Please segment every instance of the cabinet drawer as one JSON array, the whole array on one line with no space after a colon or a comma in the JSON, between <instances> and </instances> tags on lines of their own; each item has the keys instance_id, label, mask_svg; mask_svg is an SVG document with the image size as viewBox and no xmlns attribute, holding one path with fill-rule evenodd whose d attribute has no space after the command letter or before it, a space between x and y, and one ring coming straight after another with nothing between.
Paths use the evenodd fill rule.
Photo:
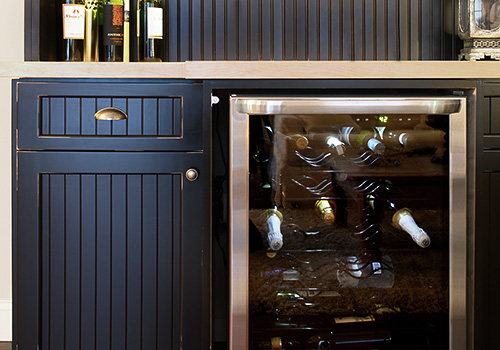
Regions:
<instances>
[{"instance_id":1,"label":"cabinet drawer","mask_svg":"<svg viewBox=\"0 0 500 350\"><path fill-rule=\"evenodd\" d=\"M149 82L145 83L135 82L58 82L52 83L18 82L17 87L17 148L21 150L168 150L190 151L202 149L202 84ZM98 111L111 106L125 112L128 118L120 120L97 120L94 116Z\"/></svg>"}]
</instances>

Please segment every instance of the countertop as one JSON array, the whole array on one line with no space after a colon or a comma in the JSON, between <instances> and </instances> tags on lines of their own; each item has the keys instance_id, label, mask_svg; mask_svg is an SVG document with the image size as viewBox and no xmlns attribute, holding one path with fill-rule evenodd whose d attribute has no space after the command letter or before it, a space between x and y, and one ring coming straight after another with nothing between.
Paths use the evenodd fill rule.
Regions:
<instances>
[{"instance_id":1,"label":"countertop","mask_svg":"<svg viewBox=\"0 0 500 350\"><path fill-rule=\"evenodd\" d=\"M500 78L500 62L494 61L467 62L461 61L188 61L177 63L126 63L52 62L6 62L0 63L0 78L16 78L23 77L46 78L165 78L188 79L477 79Z\"/></svg>"}]
</instances>

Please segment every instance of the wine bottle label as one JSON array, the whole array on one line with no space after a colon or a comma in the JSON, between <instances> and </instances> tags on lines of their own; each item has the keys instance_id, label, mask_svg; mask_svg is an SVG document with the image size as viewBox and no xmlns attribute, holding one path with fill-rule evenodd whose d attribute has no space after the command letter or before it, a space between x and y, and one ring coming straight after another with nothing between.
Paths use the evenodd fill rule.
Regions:
<instances>
[{"instance_id":1,"label":"wine bottle label","mask_svg":"<svg viewBox=\"0 0 500 350\"><path fill-rule=\"evenodd\" d=\"M123 45L123 5L108 5L103 6L103 45Z\"/></svg>"},{"instance_id":2,"label":"wine bottle label","mask_svg":"<svg viewBox=\"0 0 500 350\"><path fill-rule=\"evenodd\" d=\"M63 11L62 9L63 17L63 39L84 39L85 23L85 9L84 5L63 4Z\"/></svg>"},{"instance_id":3,"label":"wine bottle label","mask_svg":"<svg viewBox=\"0 0 500 350\"><path fill-rule=\"evenodd\" d=\"M163 9L156 7L147 7L147 27L148 39L163 39Z\"/></svg>"}]
</instances>

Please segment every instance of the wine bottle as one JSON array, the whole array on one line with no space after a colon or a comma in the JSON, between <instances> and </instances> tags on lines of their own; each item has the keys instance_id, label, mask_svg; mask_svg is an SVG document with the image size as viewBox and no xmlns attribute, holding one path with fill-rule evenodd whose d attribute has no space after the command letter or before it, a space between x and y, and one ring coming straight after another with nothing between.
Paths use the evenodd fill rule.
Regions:
<instances>
[{"instance_id":1,"label":"wine bottle","mask_svg":"<svg viewBox=\"0 0 500 350\"><path fill-rule=\"evenodd\" d=\"M85 9L83 0L62 0L62 31L63 41L60 59L64 61L82 61L83 57L83 45L85 29Z\"/></svg>"},{"instance_id":2,"label":"wine bottle","mask_svg":"<svg viewBox=\"0 0 500 350\"><path fill-rule=\"evenodd\" d=\"M423 130L391 130L385 129L381 134L384 143L395 148L402 148L408 150L431 147L443 147L445 141L444 138L445 133L440 130L431 129Z\"/></svg>"},{"instance_id":3,"label":"wine bottle","mask_svg":"<svg viewBox=\"0 0 500 350\"><path fill-rule=\"evenodd\" d=\"M124 14L123 23L124 27L123 32L123 62L129 62L130 60L130 0L124 0Z\"/></svg>"},{"instance_id":4,"label":"wine bottle","mask_svg":"<svg viewBox=\"0 0 500 350\"><path fill-rule=\"evenodd\" d=\"M123 0L105 0L103 6L103 30L102 37L104 61L123 61L123 43L124 33L123 29L124 19L124 8Z\"/></svg>"},{"instance_id":5,"label":"wine bottle","mask_svg":"<svg viewBox=\"0 0 500 350\"><path fill-rule=\"evenodd\" d=\"M365 329L358 327L352 329L313 335L308 339L306 348L311 349L334 349L338 348L338 344L344 344L348 348L374 348L373 345L379 343L384 343L389 342L392 340L390 332L387 330L378 328L368 329L370 328ZM354 317L357 319L365 319L362 317ZM368 316L366 319L371 319ZM371 317L374 321L373 315Z\"/></svg>"},{"instance_id":6,"label":"wine bottle","mask_svg":"<svg viewBox=\"0 0 500 350\"><path fill-rule=\"evenodd\" d=\"M277 337L272 337L268 339L256 339L258 340L250 339L251 344L251 348L260 349L284 349L282 350L291 349L304 349L303 345L299 341L295 339L290 339L282 337L276 336Z\"/></svg>"},{"instance_id":7,"label":"wine bottle","mask_svg":"<svg viewBox=\"0 0 500 350\"><path fill-rule=\"evenodd\" d=\"M393 214L392 221L392 225L397 228L406 232L410 235L414 242L418 244L420 247L425 248L429 246L431 242L430 238L426 232L416 224L411 212L408 208L403 208L398 210ZM396 206L392 203L389 203L390 207L394 210Z\"/></svg>"},{"instance_id":8,"label":"wine bottle","mask_svg":"<svg viewBox=\"0 0 500 350\"><path fill-rule=\"evenodd\" d=\"M343 127L340 132L340 137L343 141L353 147L360 147L364 149L368 149L372 151L377 154L383 154L385 151L385 145L379 140L374 137L374 133L367 130L365 130L358 132L354 132L354 127Z\"/></svg>"},{"instance_id":9,"label":"wine bottle","mask_svg":"<svg viewBox=\"0 0 500 350\"><path fill-rule=\"evenodd\" d=\"M306 136L318 146L316 147L322 147L326 146L331 149L335 150L338 155L343 155L345 152L345 143L341 140L339 135L335 135L330 133L321 133L311 132Z\"/></svg>"},{"instance_id":10,"label":"wine bottle","mask_svg":"<svg viewBox=\"0 0 500 350\"><path fill-rule=\"evenodd\" d=\"M266 221L267 233L266 233L269 249L276 251L281 249L283 245L283 236L281 232L281 223L283 219L281 212L276 209L267 209L266 212L267 217Z\"/></svg>"},{"instance_id":11,"label":"wine bottle","mask_svg":"<svg viewBox=\"0 0 500 350\"><path fill-rule=\"evenodd\" d=\"M324 199L320 199L315 202L315 207L316 213L320 216L322 220L328 223L332 223L336 221L336 205L334 201L332 200L326 199L322 198Z\"/></svg>"},{"instance_id":12,"label":"wine bottle","mask_svg":"<svg viewBox=\"0 0 500 350\"><path fill-rule=\"evenodd\" d=\"M88 62L93 61L99 61L99 8L101 4L99 0L85 0L85 30L84 47L83 60Z\"/></svg>"},{"instance_id":13,"label":"wine bottle","mask_svg":"<svg viewBox=\"0 0 500 350\"><path fill-rule=\"evenodd\" d=\"M300 134L295 134L287 136L287 139L294 143L296 148L300 150L303 150L307 148L309 144L309 142L308 138Z\"/></svg>"},{"instance_id":14,"label":"wine bottle","mask_svg":"<svg viewBox=\"0 0 500 350\"><path fill-rule=\"evenodd\" d=\"M161 62L162 60L162 52L161 47L163 36L163 9L161 0L137 0L137 35L138 61Z\"/></svg>"}]
</instances>

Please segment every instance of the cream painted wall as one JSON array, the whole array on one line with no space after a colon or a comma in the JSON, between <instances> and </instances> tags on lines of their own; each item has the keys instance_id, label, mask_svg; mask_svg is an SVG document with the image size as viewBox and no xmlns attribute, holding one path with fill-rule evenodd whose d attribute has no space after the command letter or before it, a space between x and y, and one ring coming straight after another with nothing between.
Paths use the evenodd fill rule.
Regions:
<instances>
[{"instance_id":1,"label":"cream painted wall","mask_svg":"<svg viewBox=\"0 0 500 350\"><path fill-rule=\"evenodd\" d=\"M11 317L12 313L12 306L11 251L11 234L12 230L11 219L12 212L11 207L11 79L0 79L0 165L0 183L4 184L0 189L0 341L10 341L12 337ZM9 0L0 0L1 7L9 11L0 11L0 57L0 62L24 61L24 1L20 0L13 1Z\"/></svg>"}]
</instances>

